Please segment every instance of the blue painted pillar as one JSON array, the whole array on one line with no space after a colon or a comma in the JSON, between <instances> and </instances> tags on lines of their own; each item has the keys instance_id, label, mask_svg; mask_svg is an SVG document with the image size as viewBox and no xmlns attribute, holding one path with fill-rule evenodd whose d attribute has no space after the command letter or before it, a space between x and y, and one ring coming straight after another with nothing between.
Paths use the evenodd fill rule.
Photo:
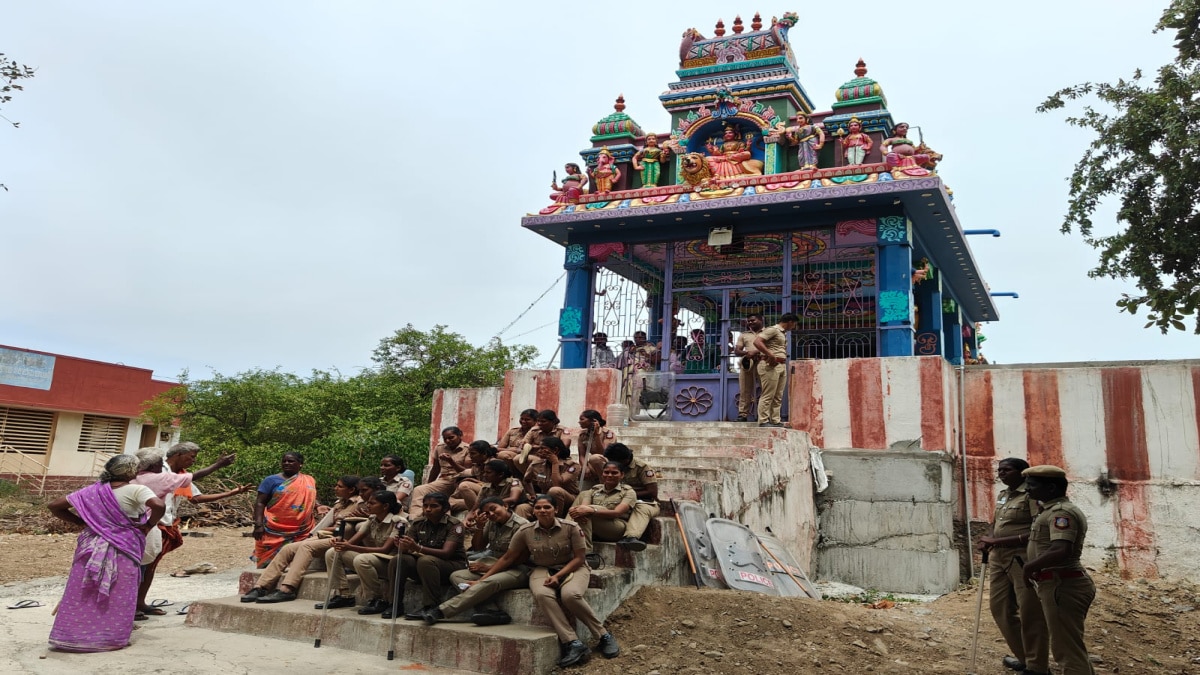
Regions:
<instances>
[{"instance_id":1,"label":"blue painted pillar","mask_svg":"<svg viewBox=\"0 0 1200 675\"><path fill-rule=\"evenodd\" d=\"M586 246L579 244L569 244L565 250L566 288L563 308L560 312L559 331L561 350L560 367L564 369L583 368L588 367L588 345L587 332L592 314L591 267L588 263Z\"/></svg>"},{"instance_id":2,"label":"blue painted pillar","mask_svg":"<svg viewBox=\"0 0 1200 675\"><path fill-rule=\"evenodd\" d=\"M877 322L880 334L878 356L911 356L914 352L914 333L912 323L912 268L911 225L905 216L888 216L877 219L877 300L876 304Z\"/></svg>"},{"instance_id":3,"label":"blue painted pillar","mask_svg":"<svg viewBox=\"0 0 1200 675\"><path fill-rule=\"evenodd\" d=\"M946 297L942 302L942 318L943 324L942 329L944 349L943 353L947 361L955 365L962 365L962 347L963 343L962 332L962 314L955 299Z\"/></svg>"},{"instance_id":4,"label":"blue painted pillar","mask_svg":"<svg viewBox=\"0 0 1200 675\"><path fill-rule=\"evenodd\" d=\"M918 322L915 339L915 354L921 356L942 355L944 346L942 329L943 323L941 282L939 271L933 268L929 277L915 285L914 290L915 301L918 309Z\"/></svg>"}]
</instances>

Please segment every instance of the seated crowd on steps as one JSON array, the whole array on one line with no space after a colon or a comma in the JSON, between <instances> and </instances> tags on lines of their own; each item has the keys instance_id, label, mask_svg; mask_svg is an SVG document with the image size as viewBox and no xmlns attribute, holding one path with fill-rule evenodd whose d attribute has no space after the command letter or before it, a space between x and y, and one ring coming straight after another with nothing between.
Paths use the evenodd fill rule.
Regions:
<instances>
[{"instance_id":1,"label":"seated crowd on steps","mask_svg":"<svg viewBox=\"0 0 1200 675\"><path fill-rule=\"evenodd\" d=\"M380 462L380 477L343 476L333 488L337 500L328 507L288 492L302 475L303 457L288 452L283 472L262 481L255 510L255 539L268 532L282 543L257 559L263 572L241 602L274 603L296 600L301 580L314 560L324 560L329 578L322 610L357 608L360 615L423 621L430 625L467 614L478 625L505 624L512 620L495 602L496 595L510 589L529 588L539 609L546 614L560 642L560 666L583 663L591 651L579 638L568 615L585 623L603 657L612 658L620 653L615 637L605 629L585 599L591 571L603 563L593 551L593 541L612 542L633 552L646 550L642 535L659 511L656 472L621 442L596 410L583 411L576 434L562 426L554 410L525 410L518 426L506 432L495 446L483 439L466 444L458 427L443 428L425 483L416 486L401 457L386 455ZM421 585L421 604L405 608L401 600L406 579ZM365 603L360 607L350 588L347 572L357 574ZM289 522L308 521L308 527L287 528L274 513L284 504Z\"/></svg>"}]
</instances>

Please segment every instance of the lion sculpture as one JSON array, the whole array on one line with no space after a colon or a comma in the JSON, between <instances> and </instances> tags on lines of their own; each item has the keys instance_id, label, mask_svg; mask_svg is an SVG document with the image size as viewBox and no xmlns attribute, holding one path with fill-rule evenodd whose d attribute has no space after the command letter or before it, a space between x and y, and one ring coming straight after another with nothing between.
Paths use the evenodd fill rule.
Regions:
<instances>
[{"instance_id":1,"label":"lion sculpture","mask_svg":"<svg viewBox=\"0 0 1200 675\"><path fill-rule=\"evenodd\" d=\"M698 189L708 186L712 178L712 173L706 162L703 154L696 152L692 152L684 155L681 160L681 171L684 181L693 187Z\"/></svg>"}]
</instances>

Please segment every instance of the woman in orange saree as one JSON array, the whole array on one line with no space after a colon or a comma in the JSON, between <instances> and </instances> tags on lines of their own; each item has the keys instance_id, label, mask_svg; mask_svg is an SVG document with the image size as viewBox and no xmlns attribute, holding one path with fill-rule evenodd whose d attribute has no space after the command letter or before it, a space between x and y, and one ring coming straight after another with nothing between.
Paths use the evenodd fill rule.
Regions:
<instances>
[{"instance_id":1,"label":"woman in orange saree","mask_svg":"<svg viewBox=\"0 0 1200 675\"><path fill-rule=\"evenodd\" d=\"M286 544L306 539L315 525L314 513L317 500L316 485L313 477L300 473L303 463L303 456L297 452L288 452L283 455L281 463L282 473L269 476L260 483L254 510L254 523L253 536L256 541L253 559L259 569L267 567L278 552Z\"/></svg>"}]
</instances>

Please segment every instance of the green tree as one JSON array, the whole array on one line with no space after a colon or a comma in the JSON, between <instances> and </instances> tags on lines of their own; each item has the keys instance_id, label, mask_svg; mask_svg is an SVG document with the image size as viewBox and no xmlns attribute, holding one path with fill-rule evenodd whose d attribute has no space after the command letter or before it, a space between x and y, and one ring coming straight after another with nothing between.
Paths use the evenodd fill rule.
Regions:
<instances>
[{"instance_id":1,"label":"green tree","mask_svg":"<svg viewBox=\"0 0 1200 675\"><path fill-rule=\"evenodd\" d=\"M530 366L537 350L527 346L506 346L494 340L484 347L476 347L441 325L426 333L409 325L381 341L374 357L378 366L351 377L315 369L307 378L277 370L254 369L231 376L215 373L208 379L190 380L186 371L181 377L181 385L149 401L142 412L145 420L159 425L180 422L184 438L199 443L204 450L201 463L234 451L240 456L236 464L220 473L239 482L255 482L278 470L281 453L295 450L305 455L305 472L315 476L325 491L343 474L375 475L380 457L386 454L399 454L415 471L425 464L430 445L429 432L433 391L440 388L494 386L502 383L505 370Z\"/></svg>"},{"instance_id":2,"label":"green tree","mask_svg":"<svg viewBox=\"0 0 1200 675\"><path fill-rule=\"evenodd\" d=\"M379 366L378 377L391 396L408 402L405 410L399 413L408 425L428 424L432 410L431 396L438 388L462 388L496 386L502 384L505 371L530 367L537 355L536 348L524 345L506 346L494 338L484 347L471 346L460 334L448 332L445 326L437 325L429 332L422 332L409 324L381 341L372 358Z\"/></svg>"},{"instance_id":3,"label":"green tree","mask_svg":"<svg viewBox=\"0 0 1200 675\"><path fill-rule=\"evenodd\" d=\"M35 69L11 60L4 53L0 53L0 106L9 102L12 98L13 92L24 90L21 80L30 79L35 75ZM14 128L19 127L19 122L14 121L0 114L0 118L12 125ZM0 187L7 191L8 189L4 184L0 183Z\"/></svg>"},{"instance_id":4,"label":"green tree","mask_svg":"<svg viewBox=\"0 0 1200 675\"><path fill-rule=\"evenodd\" d=\"M1084 83L1056 91L1038 107L1039 113L1062 108L1069 102L1092 98L1102 103L1101 109L1085 104L1079 114L1066 118L1068 123L1097 133L1071 174L1069 207L1061 229L1066 234L1076 229L1088 244L1100 250L1099 264L1089 272L1089 277L1133 278L1140 294L1124 294L1115 304L1133 315L1144 305L1149 312L1147 328L1156 324L1164 334L1170 329L1186 330L1185 317L1194 315L1200 303L1200 42L1200 0L1172 0L1153 31L1175 31L1175 60L1159 69L1152 85L1145 82L1139 69L1130 80L1119 79L1116 83ZM1119 198L1118 231L1111 235L1094 234L1092 218L1101 202L1111 196ZM1200 334L1200 319L1194 319L1196 333Z\"/></svg>"}]
</instances>

